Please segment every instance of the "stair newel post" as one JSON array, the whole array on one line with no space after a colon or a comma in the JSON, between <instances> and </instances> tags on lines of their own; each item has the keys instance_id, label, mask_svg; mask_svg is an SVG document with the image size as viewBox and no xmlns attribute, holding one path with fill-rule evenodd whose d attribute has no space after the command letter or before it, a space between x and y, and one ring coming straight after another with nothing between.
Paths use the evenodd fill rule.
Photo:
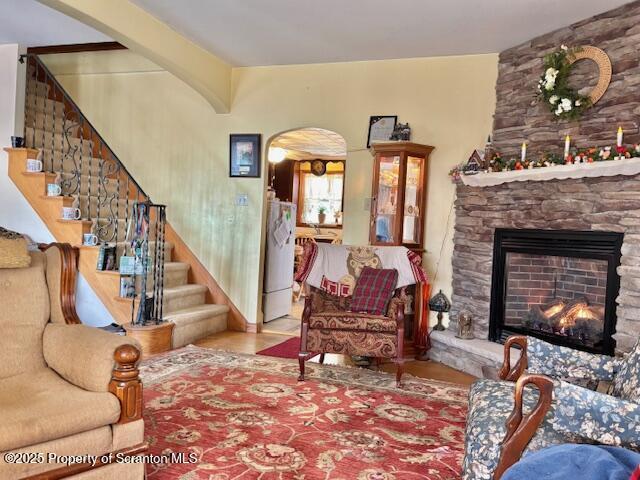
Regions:
<instances>
[{"instance_id":1,"label":"stair newel post","mask_svg":"<svg viewBox=\"0 0 640 480\"><path fill-rule=\"evenodd\" d=\"M160 247L160 276L158 284L159 290L158 294L159 298L159 313L158 317L159 322L163 322L163 302L164 280L165 252L165 236L166 214L166 206L162 205L160 208L160 236L159 240L156 240L156 250Z\"/></svg>"},{"instance_id":2,"label":"stair newel post","mask_svg":"<svg viewBox=\"0 0 640 480\"><path fill-rule=\"evenodd\" d=\"M148 259L149 251L150 210L150 202L146 201L137 204L137 208L142 210L136 212L142 231L142 240L141 257L142 268L141 291L136 324L140 325L144 325L149 318L147 314L148 310L147 303L148 299L147 294Z\"/></svg>"},{"instance_id":3,"label":"stair newel post","mask_svg":"<svg viewBox=\"0 0 640 480\"><path fill-rule=\"evenodd\" d=\"M158 205L154 205L154 236L153 240L154 242L153 269L153 317L157 324L158 320L159 309L158 300L159 300L157 286L158 288L159 262L159 253L158 249L159 231L159 222L160 208Z\"/></svg>"}]
</instances>

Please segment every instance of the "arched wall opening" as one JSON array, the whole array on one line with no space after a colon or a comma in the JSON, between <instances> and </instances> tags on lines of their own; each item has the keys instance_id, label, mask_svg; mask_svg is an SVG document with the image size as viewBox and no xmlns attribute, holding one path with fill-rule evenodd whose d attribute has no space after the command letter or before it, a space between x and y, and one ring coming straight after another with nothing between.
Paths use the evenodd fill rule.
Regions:
<instances>
[{"instance_id":1,"label":"arched wall opening","mask_svg":"<svg viewBox=\"0 0 640 480\"><path fill-rule=\"evenodd\" d=\"M304 242L342 243L342 233L347 146L344 137L337 132L317 127L305 127L288 130L272 136L267 142L265 152L268 167L267 182L267 196L264 226L265 231L261 307L264 326L261 330L282 333L293 333L297 331L302 312L303 300L300 289L293 279L294 270L301 259ZM286 239L282 238L286 231Z\"/></svg>"}]
</instances>

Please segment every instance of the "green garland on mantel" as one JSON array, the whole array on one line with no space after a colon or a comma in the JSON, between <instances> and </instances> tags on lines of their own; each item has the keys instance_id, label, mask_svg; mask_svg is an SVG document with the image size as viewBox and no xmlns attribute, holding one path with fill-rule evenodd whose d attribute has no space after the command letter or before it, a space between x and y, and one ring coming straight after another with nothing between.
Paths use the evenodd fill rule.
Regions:
<instances>
[{"instance_id":1,"label":"green garland on mantel","mask_svg":"<svg viewBox=\"0 0 640 480\"><path fill-rule=\"evenodd\" d=\"M572 148L569 155L565 158L559 154L551 152L545 152L537 159L527 159L523 162L517 158L506 159L498 152L494 153L489 161L489 167L488 172L515 171L536 168L542 168L559 165L588 164L605 161L613 161L627 158L640 158L640 144L634 144L630 146L613 147L609 146L603 147L594 147L583 149ZM460 177L463 173L467 162L463 162L453 168L449 171L449 175L455 183Z\"/></svg>"}]
</instances>

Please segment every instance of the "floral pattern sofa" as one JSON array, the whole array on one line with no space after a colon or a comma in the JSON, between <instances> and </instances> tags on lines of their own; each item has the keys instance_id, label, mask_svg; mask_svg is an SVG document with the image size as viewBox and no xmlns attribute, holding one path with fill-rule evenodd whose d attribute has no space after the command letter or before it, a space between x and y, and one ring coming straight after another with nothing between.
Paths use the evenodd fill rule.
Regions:
<instances>
[{"instance_id":1,"label":"floral pattern sofa","mask_svg":"<svg viewBox=\"0 0 640 480\"><path fill-rule=\"evenodd\" d=\"M508 342L505 346L505 365L501 371L501 381L479 380L473 384L470 391L462 479L467 480L497 480L506 468L522 455L556 444L569 443L587 443L620 446L636 451L640 450L640 358L640 341L625 357L617 358L581 352L565 347L556 346L532 337L512 337L520 342ZM550 393L548 410L541 412L539 423L530 427L528 436L519 428L527 419L523 412L532 412L540 402L543 393L531 385L526 385L526 374L546 375ZM523 350L518 364L511 370L508 359L511 343L519 343ZM601 393L585 387L592 387L600 380L611 382L608 393ZM521 449L514 456L513 447L514 442ZM522 398L521 405L516 405L518 396ZM513 461L505 460L505 456L511 456Z\"/></svg>"}]
</instances>

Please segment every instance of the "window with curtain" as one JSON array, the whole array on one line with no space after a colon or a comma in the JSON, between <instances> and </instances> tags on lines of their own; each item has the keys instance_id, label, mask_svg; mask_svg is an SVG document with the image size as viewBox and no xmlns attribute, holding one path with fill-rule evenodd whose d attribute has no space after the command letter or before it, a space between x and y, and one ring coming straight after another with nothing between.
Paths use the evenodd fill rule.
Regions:
<instances>
[{"instance_id":1,"label":"window with curtain","mask_svg":"<svg viewBox=\"0 0 640 480\"><path fill-rule=\"evenodd\" d=\"M303 172L301 175L301 185L303 194L301 204L302 209L301 216L302 223L314 224L335 225L341 224L342 199L344 172L327 173L322 176L317 176L311 173ZM323 212L325 215L324 222L320 222L319 214Z\"/></svg>"}]
</instances>

